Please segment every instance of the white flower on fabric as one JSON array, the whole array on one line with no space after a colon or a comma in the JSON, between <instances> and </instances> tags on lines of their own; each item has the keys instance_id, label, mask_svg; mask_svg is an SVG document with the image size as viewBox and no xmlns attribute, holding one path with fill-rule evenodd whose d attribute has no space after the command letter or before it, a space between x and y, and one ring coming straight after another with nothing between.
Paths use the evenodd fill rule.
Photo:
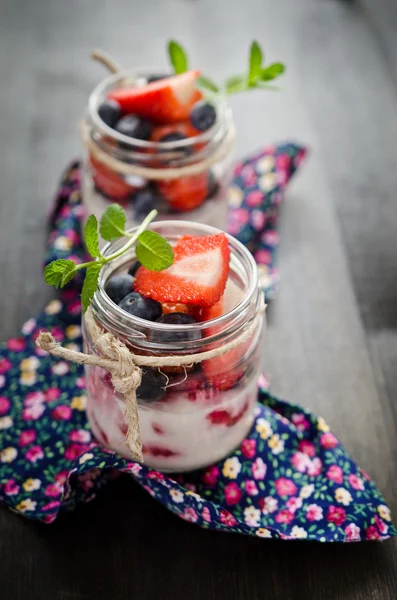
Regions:
<instances>
[{"instance_id":1,"label":"white flower on fabric","mask_svg":"<svg viewBox=\"0 0 397 600\"><path fill-rule=\"evenodd\" d=\"M347 489L343 488L337 488L335 491L335 497L336 501L344 505L344 506L348 506L353 500L353 499L350 493Z\"/></svg>"},{"instance_id":2,"label":"white flower on fabric","mask_svg":"<svg viewBox=\"0 0 397 600\"><path fill-rule=\"evenodd\" d=\"M35 372L27 371L23 371L20 376L19 381L21 385L25 385L30 386L35 384L36 382L36 376Z\"/></svg>"},{"instance_id":3,"label":"white flower on fabric","mask_svg":"<svg viewBox=\"0 0 397 600\"><path fill-rule=\"evenodd\" d=\"M271 533L268 529L264 528L258 528L255 533L258 536L264 538L270 538L272 537Z\"/></svg>"},{"instance_id":4,"label":"white flower on fabric","mask_svg":"<svg viewBox=\"0 0 397 600\"><path fill-rule=\"evenodd\" d=\"M32 372L36 371L40 364L40 362L37 356L32 356L30 357L25 359L21 361L20 366L20 370L24 372Z\"/></svg>"},{"instance_id":5,"label":"white flower on fabric","mask_svg":"<svg viewBox=\"0 0 397 600\"><path fill-rule=\"evenodd\" d=\"M8 429L8 428L12 427L13 423L12 417L8 415L1 418L0 419L0 430Z\"/></svg>"},{"instance_id":6,"label":"white flower on fabric","mask_svg":"<svg viewBox=\"0 0 397 600\"><path fill-rule=\"evenodd\" d=\"M272 170L274 168L275 162L274 157L270 155L265 155L265 156L257 161L256 165L256 169L259 174L263 174L267 172Z\"/></svg>"},{"instance_id":7,"label":"white flower on fabric","mask_svg":"<svg viewBox=\"0 0 397 600\"><path fill-rule=\"evenodd\" d=\"M38 503L29 499L26 499L22 501L15 507L18 512L24 513L28 511L34 511L36 508L37 504Z\"/></svg>"},{"instance_id":8,"label":"white flower on fabric","mask_svg":"<svg viewBox=\"0 0 397 600\"><path fill-rule=\"evenodd\" d=\"M65 330L65 336L71 339L75 339L81 335L81 327L77 325L69 325Z\"/></svg>"},{"instance_id":9,"label":"white flower on fabric","mask_svg":"<svg viewBox=\"0 0 397 600\"><path fill-rule=\"evenodd\" d=\"M292 538L300 539L304 539L307 538L307 532L301 527L295 525L292 529L290 534Z\"/></svg>"},{"instance_id":10,"label":"white flower on fabric","mask_svg":"<svg viewBox=\"0 0 397 600\"><path fill-rule=\"evenodd\" d=\"M170 494L174 503L180 503L184 501L184 495L180 490L174 489L170 489Z\"/></svg>"},{"instance_id":11,"label":"white flower on fabric","mask_svg":"<svg viewBox=\"0 0 397 600\"><path fill-rule=\"evenodd\" d=\"M273 432L270 424L267 420L263 418L259 418L256 423L256 429L262 439L266 440L272 436Z\"/></svg>"},{"instance_id":12,"label":"white flower on fabric","mask_svg":"<svg viewBox=\"0 0 397 600\"><path fill-rule=\"evenodd\" d=\"M7 447L0 452L0 461L4 463L9 463L13 461L17 456L18 453L16 449L12 447Z\"/></svg>"},{"instance_id":13,"label":"white flower on fabric","mask_svg":"<svg viewBox=\"0 0 397 600\"><path fill-rule=\"evenodd\" d=\"M33 491L37 490L41 487L41 483L40 479L37 479L29 478L22 484L25 491Z\"/></svg>"},{"instance_id":14,"label":"white flower on fabric","mask_svg":"<svg viewBox=\"0 0 397 600\"><path fill-rule=\"evenodd\" d=\"M262 510L263 514L268 514L272 513L276 511L278 507L278 499L270 496L266 496L268 497L265 497Z\"/></svg>"},{"instance_id":15,"label":"white flower on fabric","mask_svg":"<svg viewBox=\"0 0 397 600\"><path fill-rule=\"evenodd\" d=\"M65 361L60 361L51 367L51 370L53 374L60 375L64 375L68 373L70 369L68 363Z\"/></svg>"},{"instance_id":16,"label":"white flower on fabric","mask_svg":"<svg viewBox=\"0 0 397 600\"><path fill-rule=\"evenodd\" d=\"M230 206L236 208L240 207L242 203L244 196L244 195L242 191L238 186L233 185L229 187L228 192L228 201Z\"/></svg>"},{"instance_id":17,"label":"white flower on fabric","mask_svg":"<svg viewBox=\"0 0 397 600\"><path fill-rule=\"evenodd\" d=\"M53 247L59 250L69 251L71 249L72 245L72 240L65 236L58 236L55 240L53 245L55 246Z\"/></svg>"},{"instance_id":18,"label":"white flower on fabric","mask_svg":"<svg viewBox=\"0 0 397 600\"><path fill-rule=\"evenodd\" d=\"M389 508L385 505L379 505L377 508L379 514L382 519L386 520L391 521L391 512Z\"/></svg>"},{"instance_id":19,"label":"white flower on fabric","mask_svg":"<svg viewBox=\"0 0 397 600\"><path fill-rule=\"evenodd\" d=\"M314 485L312 484L307 484L302 487L300 491L300 497L303 498L309 498L314 491Z\"/></svg>"},{"instance_id":20,"label":"white flower on fabric","mask_svg":"<svg viewBox=\"0 0 397 600\"><path fill-rule=\"evenodd\" d=\"M258 527L260 523L260 519L261 515L260 511L253 506L249 506L244 509L244 519L246 524L250 526L257 527Z\"/></svg>"},{"instance_id":21,"label":"white flower on fabric","mask_svg":"<svg viewBox=\"0 0 397 600\"><path fill-rule=\"evenodd\" d=\"M232 479L236 479L241 470L241 464L238 458L237 457L233 457L228 459L224 462L223 470L222 471L224 476L229 478Z\"/></svg>"},{"instance_id":22,"label":"white flower on fabric","mask_svg":"<svg viewBox=\"0 0 397 600\"><path fill-rule=\"evenodd\" d=\"M34 329L36 325L36 321L34 318L30 318L23 325L21 330L24 335L29 335Z\"/></svg>"},{"instance_id":23,"label":"white flower on fabric","mask_svg":"<svg viewBox=\"0 0 397 600\"><path fill-rule=\"evenodd\" d=\"M52 300L47 306L44 311L45 313L49 315L53 315L57 314L61 311L62 307L62 303L58 300Z\"/></svg>"},{"instance_id":24,"label":"white flower on fabric","mask_svg":"<svg viewBox=\"0 0 397 600\"><path fill-rule=\"evenodd\" d=\"M270 172L266 173L260 177L258 183L259 187L263 192L267 192L271 190L275 187L276 181L276 177L274 173Z\"/></svg>"},{"instance_id":25,"label":"white flower on fabric","mask_svg":"<svg viewBox=\"0 0 397 600\"><path fill-rule=\"evenodd\" d=\"M275 434L269 439L268 444L271 449L273 454L278 455L282 452L284 451L284 440L280 439L280 438L279 434Z\"/></svg>"}]
</instances>

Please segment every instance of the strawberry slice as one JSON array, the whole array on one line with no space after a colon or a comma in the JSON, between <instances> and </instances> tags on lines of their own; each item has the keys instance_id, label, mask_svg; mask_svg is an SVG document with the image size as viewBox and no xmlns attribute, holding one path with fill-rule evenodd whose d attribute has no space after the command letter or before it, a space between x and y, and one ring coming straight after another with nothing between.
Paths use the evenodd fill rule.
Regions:
<instances>
[{"instance_id":1,"label":"strawberry slice","mask_svg":"<svg viewBox=\"0 0 397 600\"><path fill-rule=\"evenodd\" d=\"M126 183L123 178L118 175L111 169L90 155L89 160L92 177L95 184L108 198L115 200L127 200L134 191L134 188Z\"/></svg>"},{"instance_id":2,"label":"strawberry slice","mask_svg":"<svg viewBox=\"0 0 397 600\"><path fill-rule=\"evenodd\" d=\"M197 100L197 91L195 87L195 82L200 73L197 71L188 71L188 72L150 83L141 87L121 88L110 91L107 98L115 100L119 103L124 113L131 114L147 118L158 123L171 123L187 120L192 106Z\"/></svg>"},{"instance_id":3,"label":"strawberry slice","mask_svg":"<svg viewBox=\"0 0 397 600\"><path fill-rule=\"evenodd\" d=\"M173 209L183 212L194 210L204 202L208 195L208 174L205 172L179 178L178 179L158 181L158 188L160 192Z\"/></svg>"},{"instance_id":4,"label":"strawberry slice","mask_svg":"<svg viewBox=\"0 0 397 600\"><path fill-rule=\"evenodd\" d=\"M180 239L174 248L174 263L168 269L158 272L151 271L142 266L137 270L135 282L135 290L145 296L161 302L170 302L206 306L210 306L218 302L224 291L229 272L230 251L227 236L223 233L199 237L194 236L184 239Z\"/></svg>"}]
</instances>

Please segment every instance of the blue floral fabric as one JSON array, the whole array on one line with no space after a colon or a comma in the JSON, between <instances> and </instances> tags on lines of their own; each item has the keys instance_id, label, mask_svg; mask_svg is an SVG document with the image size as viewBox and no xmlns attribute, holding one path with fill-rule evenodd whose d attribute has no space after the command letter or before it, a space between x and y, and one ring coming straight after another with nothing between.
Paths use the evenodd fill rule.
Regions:
<instances>
[{"instance_id":1,"label":"blue floral fabric","mask_svg":"<svg viewBox=\"0 0 397 600\"><path fill-rule=\"evenodd\" d=\"M40 330L50 330L57 341L70 348L81 349L79 285L78 280L62 292L59 298L52 301L38 318L31 318L23 325L21 334L5 343L0 352L0 500L18 514L47 523L54 521L58 515L94 498L102 486L121 472L130 474L150 494L176 515L201 527L271 538L341 541L381 540L396 535L388 506L376 487L348 455L323 419L293 404L278 400L267 391L265 379L259 382L258 407L254 424L248 436L229 457L205 469L191 473L168 476L137 463L126 460L100 445L93 437L85 414L86 400L83 368L52 357L36 347L35 340ZM46 260L72 256L83 261L84 251L80 237L80 217L79 166L76 162L68 171L60 189L51 222L50 242Z\"/></svg>"}]
</instances>

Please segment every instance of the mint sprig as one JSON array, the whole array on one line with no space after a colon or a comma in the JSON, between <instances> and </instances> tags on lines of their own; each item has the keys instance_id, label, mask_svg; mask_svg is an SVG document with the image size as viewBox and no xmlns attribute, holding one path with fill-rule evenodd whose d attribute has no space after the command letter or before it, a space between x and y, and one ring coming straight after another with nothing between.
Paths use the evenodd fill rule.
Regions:
<instances>
[{"instance_id":1,"label":"mint sprig","mask_svg":"<svg viewBox=\"0 0 397 600\"><path fill-rule=\"evenodd\" d=\"M222 93L228 95L239 93L255 89L279 89L267 83L282 75L285 71L285 65L280 62L272 63L266 66L263 64L264 56L263 52L258 42L254 40L251 44L249 55L249 60L247 73L229 77L219 86L206 76L200 75L197 80L198 85L202 90L214 95ZM168 53L170 61L175 73L178 74L185 72L189 69L189 63L186 51L177 41L171 40L168 44Z\"/></svg>"},{"instance_id":2,"label":"mint sprig","mask_svg":"<svg viewBox=\"0 0 397 600\"><path fill-rule=\"evenodd\" d=\"M153 210L144 220L133 234L125 230L126 222L126 216L122 207L117 204L111 204L103 214L100 220L99 231L103 239L110 242L123 237L129 238L127 242L117 251L106 257L102 255L99 249L98 221L94 215L90 215L84 228L84 238L87 249L94 260L80 264L76 264L73 260L59 259L52 262L47 265L44 272L44 279L47 284L63 288L82 269L86 270L85 278L82 291L82 309L85 314L97 289L100 272L104 265L119 257L136 244L135 252L139 262L149 270L158 271L164 270L173 264L174 256L172 248L168 241L160 235L151 231L146 231L147 227L157 215L157 211Z\"/></svg>"}]
</instances>

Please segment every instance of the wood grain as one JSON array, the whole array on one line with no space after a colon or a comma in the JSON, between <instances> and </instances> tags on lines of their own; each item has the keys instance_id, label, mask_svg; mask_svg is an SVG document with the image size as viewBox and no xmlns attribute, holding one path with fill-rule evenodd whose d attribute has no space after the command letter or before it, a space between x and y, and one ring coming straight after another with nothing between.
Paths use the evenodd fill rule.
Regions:
<instances>
[{"instance_id":1,"label":"wood grain","mask_svg":"<svg viewBox=\"0 0 397 600\"><path fill-rule=\"evenodd\" d=\"M280 263L282 281L280 292L270 309L270 321L266 342L266 366L276 393L307 406L326 417L353 457L375 478L397 516L397 412L395 400L397 389L397 206L397 45L395 31L397 8L393 0L343 2L336 0L146 0L84 0L1 0L0 5L0 183L0 278L7 283L0 298L2 340L16 331L27 317L37 312L51 293L40 280L46 215L61 169L81 150L76 128L89 92L104 72L87 58L92 47L103 47L124 65L165 65L164 43L169 36L181 40L190 50L192 61L215 78L243 69L250 40L255 37L263 42L268 60L284 59L288 64L284 93L235 97L232 102L239 132L238 156L269 142L292 138L310 145L311 157L292 185L282 212ZM267 541L207 532L176 519L127 478L114 483L95 501L49 527L32 524L0 510L0 598L8 600L186 599L250 598L338 600L396 599L397 595L397 541L382 544L324 545Z\"/></svg>"}]
</instances>

